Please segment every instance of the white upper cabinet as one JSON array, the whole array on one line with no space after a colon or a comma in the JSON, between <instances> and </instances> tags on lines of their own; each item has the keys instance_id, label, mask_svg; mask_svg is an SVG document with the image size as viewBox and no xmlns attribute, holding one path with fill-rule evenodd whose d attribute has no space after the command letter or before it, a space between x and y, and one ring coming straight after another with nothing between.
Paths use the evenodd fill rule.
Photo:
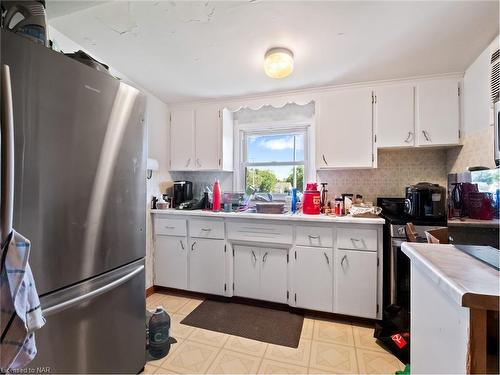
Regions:
<instances>
[{"instance_id":1,"label":"white upper cabinet","mask_svg":"<svg viewBox=\"0 0 500 375\"><path fill-rule=\"evenodd\" d=\"M415 145L415 137L414 84L406 84L405 85L389 86L383 86L376 88L375 93L376 102L375 111L375 124L376 144L378 148L399 147L411 147Z\"/></svg>"},{"instance_id":2,"label":"white upper cabinet","mask_svg":"<svg viewBox=\"0 0 500 375\"><path fill-rule=\"evenodd\" d=\"M171 114L171 170L233 170L233 130L232 113L227 110L220 110L215 106L206 105L190 109L173 110Z\"/></svg>"},{"instance_id":3,"label":"white upper cabinet","mask_svg":"<svg viewBox=\"0 0 500 375\"><path fill-rule=\"evenodd\" d=\"M318 169L347 168L373 168L373 140L372 117L372 89L353 89L324 93L320 97L317 116L317 132L316 165Z\"/></svg>"},{"instance_id":4,"label":"white upper cabinet","mask_svg":"<svg viewBox=\"0 0 500 375\"><path fill-rule=\"evenodd\" d=\"M170 136L171 142L171 161L170 170L192 170L195 166L194 154L195 148L195 142L194 138L195 130L195 114L193 110L179 110L171 112Z\"/></svg>"},{"instance_id":5,"label":"white upper cabinet","mask_svg":"<svg viewBox=\"0 0 500 375\"><path fill-rule=\"evenodd\" d=\"M195 169L202 170L218 170L220 158L219 157L219 143L221 142L220 135L221 131L220 126L221 122L220 113L217 108L205 106L207 107L198 107L195 112Z\"/></svg>"},{"instance_id":6,"label":"white upper cabinet","mask_svg":"<svg viewBox=\"0 0 500 375\"><path fill-rule=\"evenodd\" d=\"M418 146L430 146L455 145L459 144L459 81L455 78L451 79L439 79L419 82L416 86L417 99L416 102L417 113L416 124L416 140Z\"/></svg>"}]
</instances>

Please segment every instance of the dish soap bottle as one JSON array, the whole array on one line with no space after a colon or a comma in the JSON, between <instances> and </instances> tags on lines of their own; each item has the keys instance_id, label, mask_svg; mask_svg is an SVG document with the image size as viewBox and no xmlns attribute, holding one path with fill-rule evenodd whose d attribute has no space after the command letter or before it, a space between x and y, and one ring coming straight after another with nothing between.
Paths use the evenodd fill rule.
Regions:
<instances>
[{"instance_id":1,"label":"dish soap bottle","mask_svg":"<svg viewBox=\"0 0 500 375\"><path fill-rule=\"evenodd\" d=\"M212 210L215 211L220 211L221 205L221 194L220 189L219 182L220 181L216 180L213 186L213 191L212 206Z\"/></svg>"}]
</instances>

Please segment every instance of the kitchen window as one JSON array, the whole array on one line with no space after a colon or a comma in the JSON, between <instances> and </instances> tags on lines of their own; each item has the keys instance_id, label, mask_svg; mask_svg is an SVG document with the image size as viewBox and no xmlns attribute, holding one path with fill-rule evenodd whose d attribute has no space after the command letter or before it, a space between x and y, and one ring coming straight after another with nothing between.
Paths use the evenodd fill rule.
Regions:
<instances>
[{"instance_id":1,"label":"kitchen window","mask_svg":"<svg viewBox=\"0 0 500 375\"><path fill-rule=\"evenodd\" d=\"M307 176L308 158L308 127L304 126L291 127L263 131L259 129L240 129L240 165L238 186L249 193L255 190L259 193L270 193L277 197L288 194L295 186L299 191L303 191L304 183L304 176Z\"/></svg>"}]
</instances>

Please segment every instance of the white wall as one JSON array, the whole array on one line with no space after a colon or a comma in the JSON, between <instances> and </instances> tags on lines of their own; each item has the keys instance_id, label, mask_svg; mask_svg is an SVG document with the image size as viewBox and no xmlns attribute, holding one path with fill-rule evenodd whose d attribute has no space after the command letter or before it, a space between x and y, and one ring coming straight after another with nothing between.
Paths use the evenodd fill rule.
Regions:
<instances>
[{"instance_id":1,"label":"white wall","mask_svg":"<svg viewBox=\"0 0 500 375\"><path fill-rule=\"evenodd\" d=\"M167 105L149 92L132 81L125 75L110 66L110 73L125 82L141 90L146 96L146 117L148 144L148 157L156 159L159 164L159 170L153 173L153 177L147 181L147 199L145 203L148 210L152 196L156 196L165 191L165 187L171 179L168 172L169 160L169 136L168 132L169 126L169 110ZM96 55L82 47L61 33L53 27L49 25L48 30L49 34L49 38L56 41L56 45L64 52L70 52L82 50L101 62L106 63L106 59ZM154 245L152 233L151 215L147 211L146 224L146 288L153 286L153 259Z\"/></svg>"},{"instance_id":2,"label":"white wall","mask_svg":"<svg viewBox=\"0 0 500 375\"><path fill-rule=\"evenodd\" d=\"M159 170L154 172L151 179L147 181L147 209L150 208L151 201L153 196L158 196L162 193L165 193L167 187L172 179L169 173L168 169L170 161L169 122L169 111L167 105L152 95L148 95L146 111L146 118L148 130L148 154L149 158L156 159L159 164ZM146 288L153 286L153 264L154 244L152 220L152 216L148 211L146 221L146 231L147 235L146 254Z\"/></svg>"},{"instance_id":3,"label":"white wall","mask_svg":"<svg viewBox=\"0 0 500 375\"><path fill-rule=\"evenodd\" d=\"M464 116L463 127L464 134L471 133L485 129L490 126L490 110L491 106L490 87L490 61L492 50L495 46L498 50L499 39L497 37L477 58L466 71L464 75L463 84L464 88L463 93Z\"/></svg>"},{"instance_id":4,"label":"white wall","mask_svg":"<svg viewBox=\"0 0 500 375\"><path fill-rule=\"evenodd\" d=\"M491 53L495 50L499 48L499 37L497 37L477 58L467 69L464 75L462 107L463 111L462 132L462 147L458 148L450 149L447 154L448 171L451 173L457 173L466 171L468 167L477 166L485 166L490 168L494 168L494 135L492 111L492 103L490 91L490 63Z\"/></svg>"}]
</instances>

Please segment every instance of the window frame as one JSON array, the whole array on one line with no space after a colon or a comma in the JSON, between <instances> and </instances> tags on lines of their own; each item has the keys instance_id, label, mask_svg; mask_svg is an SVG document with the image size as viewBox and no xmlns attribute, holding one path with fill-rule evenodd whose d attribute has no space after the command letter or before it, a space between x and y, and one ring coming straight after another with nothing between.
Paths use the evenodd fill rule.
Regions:
<instances>
[{"instance_id":1,"label":"window frame","mask_svg":"<svg viewBox=\"0 0 500 375\"><path fill-rule=\"evenodd\" d=\"M235 139L235 154L234 185L237 191L245 191L246 179L245 169L248 167L285 166L304 166L304 185L310 178L310 174L312 170L311 160L314 160L311 156L311 139L313 139L311 135L312 123L302 121L298 122L290 121L275 121L277 122L265 123L239 124L236 126ZM278 135L288 133L302 134L304 138L304 160L293 162L258 162L252 163L247 161L247 141L248 136L257 135ZM274 193L275 196L281 195Z\"/></svg>"}]
</instances>

